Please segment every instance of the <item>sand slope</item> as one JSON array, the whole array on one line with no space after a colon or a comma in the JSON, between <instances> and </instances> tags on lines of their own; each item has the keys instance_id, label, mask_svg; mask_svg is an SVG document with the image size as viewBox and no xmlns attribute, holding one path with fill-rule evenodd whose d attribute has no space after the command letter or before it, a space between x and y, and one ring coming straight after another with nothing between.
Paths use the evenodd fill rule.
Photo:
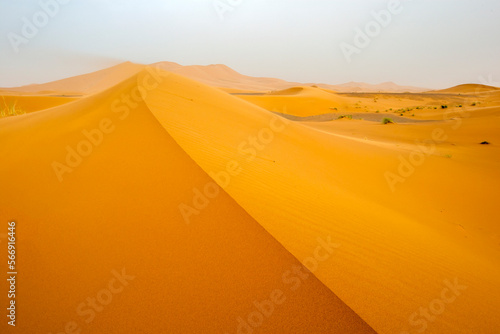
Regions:
<instances>
[{"instance_id":1,"label":"sand slope","mask_svg":"<svg viewBox=\"0 0 500 334\"><path fill-rule=\"evenodd\" d=\"M300 269L300 278L292 271L302 268L297 260L222 190L206 204L196 196L198 189L216 192L213 181L179 146L158 122L141 99L123 100L123 97L137 96L138 78L133 76L115 87L73 103L30 114L0 119L0 154L2 158L0 183L7 194L1 202L0 221L17 221L19 265L18 324L14 329L1 322L1 333L57 333L79 329L87 333L246 333L252 330L237 326L249 318L259 325L254 330L264 333L375 333L360 318L314 276ZM255 316L256 304L273 298L280 301L268 316ZM200 211L187 225L179 209L182 202L197 206ZM71 164L71 172L61 174L61 183L54 171L54 162ZM167 94L168 104L181 114L185 111L174 106L180 101ZM73 156L66 162L69 149L84 152L80 158ZM150 72L143 72L138 83L146 76L153 82ZM0 291L7 291L6 280L1 280ZM317 241L310 250L309 257L319 245ZM159 78L168 86L167 78ZM89 302L97 303L94 310Z\"/></svg>"},{"instance_id":2,"label":"sand slope","mask_svg":"<svg viewBox=\"0 0 500 334\"><path fill-rule=\"evenodd\" d=\"M0 323L2 333L62 332L72 321L86 333L234 333L238 332L287 333L414 333L495 333L500 326L496 311L500 305L500 228L498 224L496 192L500 185L500 110L497 92L463 97L459 93L383 95L341 94L304 86L258 96L235 96L178 75L130 64L123 71L109 72L99 91L82 89L82 78L66 80L64 90L95 95L21 116L0 119L1 184L8 194L1 202L0 219L18 221L20 275L18 326L14 330ZM428 123L383 125L367 121L290 122L265 109L285 106L295 113L314 114L336 103L350 110L395 106L427 106L416 111L417 117L436 120ZM257 304L281 297L269 316L256 317ZM385 174L407 173L392 191ZM57 176L54 162L71 165ZM419 166L401 167L401 160L413 161ZM82 156L67 156L70 150L81 150ZM37 106L37 97L30 97L26 105ZM92 313L88 300L100 302ZM444 102L450 105L448 109L433 109ZM0 282L0 290L7 291L6 281ZM300 260L312 273L300 269ZM243 328L253 319L258 325ZM225 189L217 191L214 180Z\"/></svg>"},{"instance_id":3,"label":"sand slope","mask_svg":"<svg viewBox=\"0 0 500 334\"><path fill-rule=\"evenodd\" d=\"M400 156L408 158L418 145L403 146L398 143L385 143L381 140L369 140L296 123L282 123L265 110L179 76L171 76L169 80L147 97L145 101L160 122L191 157L221 184L260 223L298 259L306 258L318 235L329 235L343 246L329 264L318 266L315 275L352 308L379 333L401 333L423 331L430 333L494 333L500 325L495 313L500 303L500 293L497 287L500 282L498 226L496 216L495 190L500 184L498 173L499 157L497 146L481 155L486 162L462 164L443 157L444 151L432 152L398 190L392 193L384 176L387 171L397 172ZM447 123L431 126L419 134L428 140L433 130L441 128L447 134L452 124ZM242 170L231 177L227 176L236 161ZM430 314L428 320L422 313L438 307L436 315ZM378 124L375 133L383 133L388 128ZM454 285L455 297L449 295L449 285ZM470 143L477 150L485 148L476 143Z\"/></svg>"},{"instance_id":4,"label":"sand slope","mask_svg":"<svg viewBox=\"0 0 500 334\"><path fill-rule=\"evenodd\" d=\"M1 94L12 94L16 95L20 94L41 95L87 95L99 92L110 87L115 85L120 82L142 70L143 66L129 62L125 62L109 68L94 72L60 80L42 84L36 84L14 88L0 88Z\"/></svg>"},{"instance_id":5,"label":"sand slope","mask_svg":"<svg viewBox=\"0 0 500 334\"><path fill-rule=\"evenodd\" d=\"M327 113L337 110L347 109L348 101L344 98L336 94L328 92L319 88L299 86L290 88L283 90L273 91L263 95L237 95L241 98L268 110L302 117Z\"/></svg>"}]
</instances>

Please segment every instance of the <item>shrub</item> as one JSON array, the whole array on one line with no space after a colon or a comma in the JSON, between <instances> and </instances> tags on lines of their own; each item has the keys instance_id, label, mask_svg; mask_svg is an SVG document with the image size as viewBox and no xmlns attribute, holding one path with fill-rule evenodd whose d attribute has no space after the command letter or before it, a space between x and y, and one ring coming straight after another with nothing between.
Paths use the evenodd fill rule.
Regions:
<instances>
[{"instance_id":1,"label":"shrub","mask_svg":"<svg viewBox=\"0 0 500 334\"><path fill-rule=\"evenodd\" d=\"M446 105L442 105L441 107L442 109L446 109L449 107Z\"/></svg>"},{"instance_id":2,"label":"shrub","mask_svg":"<svg viewBox=\"0 0 500 334\"><path fill-rule=\"evenodd\" d=\"M4 107L0 109L0 117L4 117L20 115L25 114L26 112L17 106L17 101L12 104L7 104L4 97L2 95L2 97L4 103Z\"/></svg>"},{"instance_id":3,"label":"shrub","mask_svg":"<svg viewBox=\"0 0 500 334\"><path fill-rule=\"evenodd\" d=\"M341 115L337 118L340 119L344 119L344 118L348 119L352 119L352 115Z\"/></svg>"},{"instance_id":4,"label":"shrub","mask_svg":"<svg viewBox=\"0 0 500 334\"><path fill-rule=\"evenodd\" d=\"M382 124L386 125L384 124L394 124L393 120L390 118L383 118L382 123Z\"/></svg>"}]
</instances>

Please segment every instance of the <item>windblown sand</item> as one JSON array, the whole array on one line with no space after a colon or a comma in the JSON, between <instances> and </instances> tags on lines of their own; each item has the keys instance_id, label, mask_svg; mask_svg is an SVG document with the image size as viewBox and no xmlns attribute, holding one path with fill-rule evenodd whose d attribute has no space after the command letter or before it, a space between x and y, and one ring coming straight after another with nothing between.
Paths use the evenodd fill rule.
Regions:
<instances>
[{"instance_id":1,"label":"windblown sand","mask_svg":"<svg viewBox=\"0 0 500 334\"><path fill-rule=\"evenodd\" d=\"M18 325L12 329L3 319L1 333L61 333L73 321L83 333L238 333L327 333L416 333L425 326L426 333L495 333L500 327L498 312L500 305L500 232L496 195L500 185L500 97L496 89L469 86L438 92L407 94L342 94L316 87L296 86L250 95L252 88L235 86L224 91L161 69L126 63L110 69L49 84L2 90L3 96L27 112L23 115L0 118L1 183L3 192L0 221L17 221L19 270ZM103 133L87 150L92 151L63 172L56 173L54 162L65 164L69 148L76 150L96 128ZM255 326L248 325L260 302L274 299L281 301ZM130 278L119 292L111 292L112 300L103 297L111 279L124 270ZM91 317L80 306L96 296L107 303ZM368 119L344 118L316 119L322 115L363 115ZM326 239L336 246L333 253L318 248ZM399 182L388 182L388 172L400 177ZM392 118L395 123L383 125L378 118ZM5 279L0 284L1 293L8 290ZM420 314L422 308L430 311L430 319ZM291 120L275 113L298 117Z\"/></svg>"}]
</instances>

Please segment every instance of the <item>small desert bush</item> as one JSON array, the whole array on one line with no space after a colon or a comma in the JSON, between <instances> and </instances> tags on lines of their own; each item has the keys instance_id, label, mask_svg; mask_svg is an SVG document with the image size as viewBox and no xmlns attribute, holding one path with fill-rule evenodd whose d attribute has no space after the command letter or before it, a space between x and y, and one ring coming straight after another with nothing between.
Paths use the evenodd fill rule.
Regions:
<instances>
[{"instance_id":1,"label":"small desert bush","mask_svg":"<svg viewBox=\"0 0 500 334\"><path fill-rule=\"evenodd\" d=\"M19 107L17 105L17 101L13 103L7 104L4 97L2 95L3 105L4 106L0 106L0 118L2 117L6 117L20 115L27 113Z\"/></svg>"},{"instance_id":2,"label":"small desert bush","mask_svg":"<svg viewBox=\"0 0 500 334\"><path fill-rule=\"evenodd\" d=\"M390 118L383 118L382 123L382 124L386 125L384 124L392 124L394 123L392 119Z\"/></svg>"},{"instance_id":3,"label":"small desert bush","mask_svg":"<svg viewBox=\"0 0 500 334\"><path fill-rule=\"evenodd\" d=\"M337 118L340 119L345 119L343 118L348 119L352 119L352 115L341 115Z\"/></svg>"}]
</instances>

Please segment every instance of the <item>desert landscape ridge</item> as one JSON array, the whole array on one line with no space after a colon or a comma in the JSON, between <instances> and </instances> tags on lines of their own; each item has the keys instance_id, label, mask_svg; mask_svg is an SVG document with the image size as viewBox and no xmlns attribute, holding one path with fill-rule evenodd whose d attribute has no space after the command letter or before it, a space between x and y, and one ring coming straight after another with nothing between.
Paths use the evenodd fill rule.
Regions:
<instances>
[{"instance_id":1,"label":"desert landscape ridge","mask_svg":"<svg viewBox=\"0 0 500 334\"><path fill-rule=\"evenodd\" d=\"M361 85L340 86L292 83L278 79L245 77L225 65L182 66L171 61L144 65L127 62L106 69L52 82L0 90L5 109L0 120L0 155L3 159L0 183L7 191L0 210L1 221L16 221L20 255L19 322L14 329L2 322L1 333L58 333L62 332L103 333L414 333L496 333L500 326L497 310L500 305L500 232L496 197L500 184L500 88L472 83L435 91L389 84L376 87ZM1 281L0 291L8 291L8 280Z\"/></svg>"},{"instance_id":2,"label":"desert landscape ridge","mask_svg":"<svg viewBox=\"0 0 500 334\"><path fill-rule=\"evenodd\" d=\"M422 1L402 0L268 1L216 0L122 1L25 0L0 2L0 275L0 334L500 334L500 220L498 200L500 176L500 1Z\"/></svg>"}]
</instances>

